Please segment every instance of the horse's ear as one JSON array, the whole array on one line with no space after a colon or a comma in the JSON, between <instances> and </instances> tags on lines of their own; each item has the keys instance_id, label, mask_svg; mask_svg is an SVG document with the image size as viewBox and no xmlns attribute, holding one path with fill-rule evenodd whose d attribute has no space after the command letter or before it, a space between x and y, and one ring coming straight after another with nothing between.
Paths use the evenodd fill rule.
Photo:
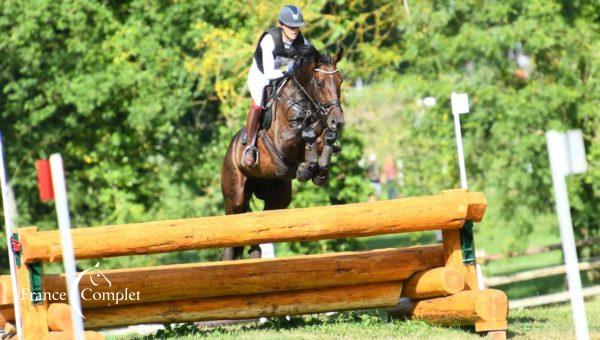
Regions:
<instances>
[{"instance_id":1,"label":"horse's ear","mask_svg":"<svg viewBox=\"0 0 600 340\"><path fill-rule=\"evenodd\" d=\"M335 63L339 62L342 59L343 55L344 48L342 47L340 47L335 57Z\"/></svg>"}]
</instances>

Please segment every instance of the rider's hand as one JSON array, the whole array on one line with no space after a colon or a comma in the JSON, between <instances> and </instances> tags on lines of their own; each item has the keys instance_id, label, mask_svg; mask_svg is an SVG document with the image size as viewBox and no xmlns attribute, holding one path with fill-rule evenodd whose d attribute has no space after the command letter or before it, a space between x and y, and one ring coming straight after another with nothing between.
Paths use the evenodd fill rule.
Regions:
<instances>
[{"instance_id":1,"label":"rider's hand","mask_svg":"<svg viewBox=\"0 0 600 340\"><path fill-rule=\"evenodd\" d=\"M295 63L293 62L291 62L281 68L281 70L284 75L285 76L289 77L294 75L295 71Z\"/></svg>"}]
</instances>

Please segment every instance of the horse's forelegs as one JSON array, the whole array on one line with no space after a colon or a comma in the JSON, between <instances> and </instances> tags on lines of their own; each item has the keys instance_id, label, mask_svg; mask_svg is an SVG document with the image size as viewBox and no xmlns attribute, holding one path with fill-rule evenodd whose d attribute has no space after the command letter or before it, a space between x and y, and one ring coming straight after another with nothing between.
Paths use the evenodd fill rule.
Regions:
<instances>
[{"instance_id":1,"label":"horse's forelegs","mask_svg":"<svg viewBox=\"0 0 600 340\"><path fill-rule=\"evenodd\" d=\"M334 144L337 138L337 135L335 131L327 129L324 134L324 146L320 157L318 161L318 170L315 177L312 180L315 185L322 186L326 185L328 181L329 175L329 166L331 161L331 157L334 151Z\"/></svg>"},{"instance_id":2,"label":"horse's forelegs","mask_svg":"<svg viewBox=\"0 0 600 340\"><path fill-rule=\"evenodd\" d=\"M229 248L224 248L221 259L224 261L228 261L240 259L242 258L243 254L244 247L227 247Z\"/></svg>"},{"instance_id":3,"label":"horse's forelegs","mask_svg":"<svg viewBox=\"0 0 600 340\"><path fill-rule=\"evenodd\" d=\"M317 164L318 154L316 142L317 136L314 130L310 129L306 129L302 131L302 136L305 141L305 158L303 162L298 166L297 173L297 179L302 182L306 181L312 178L317 169Z\"/></svg>"}]
</instances>

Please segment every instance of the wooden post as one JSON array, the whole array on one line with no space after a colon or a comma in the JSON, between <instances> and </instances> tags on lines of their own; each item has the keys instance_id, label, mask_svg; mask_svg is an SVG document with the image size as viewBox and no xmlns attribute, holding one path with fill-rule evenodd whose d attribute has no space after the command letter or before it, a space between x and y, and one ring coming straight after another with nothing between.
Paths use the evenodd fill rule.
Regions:
<instances>
[{"instance_id":1,"label":"wooden post","mask_svg":"<svg viewBox=\"0 0 600 340\"><path fill-rule=\"evenodd\" d=\"M463 256L460 229L457 230L442 230L445 259L446 267L462 270L465 275L465 290L471 290L474 296L467 295L463 292L450 297L451 298L460 294L463 294L462 299L470 301L476 301L475 306L479 308L477 314L485 313L486 308L493 310L496 316L491 319L482 318L480 317L467 322L467 324L474 324L476 332L488 332L496 338L506 338L508 307L508 300L504 292L493 290L479 290L475 256L472 263L465 265L463 261ZM458 197L462 193L466 192L466 189L443 190L442 195ZM475 215L480 213L476 210L488 205L483 203L470 205L470 214ZM440 301L426 300L433 306ZM452 309L451 305L447 305L449 309ZM453 308L452 312L458 311ZM424 301L423 307L427 305ZM475 251L473 242L473 252Z\"/></svg>"},{"instance_id":2,"label":"wooden post","mask_svg":"<svg viewBox=\"0 0 600 340\"><path fill-rule=\"evenodd\" d=\"M475 263L465 265L463 262L463 256L461 244L460 231L458 228L453 230L442 230L444 252L445 254L445 265L459 270L463 271L465 275L465 289L474 290L478 290L478 282ZM471 215L482 214L487 206L487 203L484 196L477 196L477 199L483 200L476 204L470 204L469 207ZM452 197L458 200L464 199L464 193L467 193L466 189L453 189L449 190L441 191L441 195Z\"/></svg>"},{"instance_id":3,"label":"wooden post","mask_svg":"<svg viewBox=\"0 0 600 340\"><path fill-rule=\"evenodd\" d=\"M33 274L33 265L22 262L17 269L17 275L18 289L21 299L20 298L22 317L22 336L24 340L32 340L43 339L49 332L47 325L47 313L48 303L42 298L40 302L33 302L31 289L32 285L31 275ZM26 228L19 228L17 232L19 236L26 235L31 235L39 232L37 227L30 227ZM33 275L39 275L40 283L43 272L43 267L40 263L40 265L35 267L40 271ZM43 286L41 291L43 294Z\"/></svg>"},{"instance_id":4,"label":"wooden post","mask_svg":"<svg viewBox=\"0 0 600 340\"><path fill-rule=\"evenodd\" d=\"M0 275L0 306L8 305L12 305L14 303L13 299L12 286L11 276L9 275Z\"/></svg>"},{"instance_id":5,"label":"wooden post","mask_svg":"<svg viewBox=\"0 0 600 340\"><path fill-rule=\"evenodd\" d=\"M442 230L444 252L445 258L444 257L446 267L453 268L464 273L465 281L465 289L472 290L478 290L478 283L475 265L464 265L463 263L461 246L460 233L458 230Z\"/></svg>"}]
</instances>

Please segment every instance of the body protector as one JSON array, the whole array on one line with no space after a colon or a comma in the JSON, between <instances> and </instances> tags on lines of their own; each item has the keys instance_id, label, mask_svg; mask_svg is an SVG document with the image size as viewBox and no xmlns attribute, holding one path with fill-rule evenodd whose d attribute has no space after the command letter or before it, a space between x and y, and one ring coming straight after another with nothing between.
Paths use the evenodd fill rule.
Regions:
<instances>
[{"instance_id":1,"label":"body protector","mask_svg":"<svg viewBox=\"0 0 600 340\"><path fill-rule=\"evenodd\" d=\"M299 31L297 38L291 43L291 48L286 49L285 44L284 46L282 35L283 35L281 27L271 27L264 32L259 39L254 54L255 61L260 72L264 73L262 54L262 50L260 44L265 35L270 34L273 38L275 46L273 53L273 55L275 62L275 68L279 68L288 64L293 61L297 54L297 49L304 45L309 45L308 40L307 42Z\"/></svg>"}]
</instances>

